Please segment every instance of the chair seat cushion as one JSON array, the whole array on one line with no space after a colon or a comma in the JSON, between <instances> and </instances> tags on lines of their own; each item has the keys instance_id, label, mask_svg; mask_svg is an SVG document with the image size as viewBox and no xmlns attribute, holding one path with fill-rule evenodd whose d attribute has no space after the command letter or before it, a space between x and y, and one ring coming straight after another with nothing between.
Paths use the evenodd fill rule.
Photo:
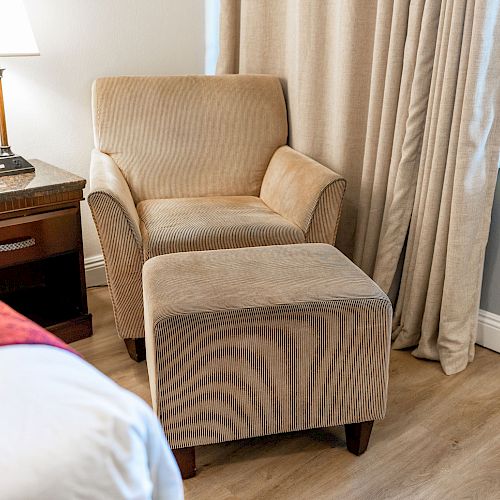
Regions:
<instances>
[{"instance_id":1,"label":"chair seat cushion","mask_svg":"<svg viewBox=\"0 0 500 500\"><path fill-rule=\"evenodd\" d=\"M302 230L273 211L258 197L246 196L229 196L225 197L207 197L147 200L141 202L136 206L141 220L141 230L143 239L145 260L163 254L182 252L303 243L306 238Z\"/></svg>"}]
</instances>

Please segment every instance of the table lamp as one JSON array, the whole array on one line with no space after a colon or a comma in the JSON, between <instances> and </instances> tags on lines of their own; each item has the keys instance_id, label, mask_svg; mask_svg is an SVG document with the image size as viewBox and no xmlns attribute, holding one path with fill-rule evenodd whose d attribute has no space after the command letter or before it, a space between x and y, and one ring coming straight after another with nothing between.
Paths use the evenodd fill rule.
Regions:
<instances>
[{"instance_id":1,"label":"table lamp","mask_svg":"<svg viewBox=\"0 0 500 500\"><path fill-rule=\"evenodd\" d=\"M35 40L25 8L22 0L0 0L0 57L32 56L39 55L37 44ZM34 172L34 167L23 158L13 153L9 145L8 139L4 105L2 85L2 80L4 69L0 69L0 136L1 140L0 153L0 176L31 172Z\"/></svg>"}]
</instances>

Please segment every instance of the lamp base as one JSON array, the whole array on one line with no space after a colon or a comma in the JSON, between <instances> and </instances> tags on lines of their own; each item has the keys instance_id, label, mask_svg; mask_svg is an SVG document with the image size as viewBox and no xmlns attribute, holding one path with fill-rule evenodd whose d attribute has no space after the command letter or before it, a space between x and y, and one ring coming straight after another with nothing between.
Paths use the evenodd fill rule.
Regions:
<instances>
[{"instance_id":1,"label":"lamp base","mask_svg":"<svg viewBox=\"0 0 500 500\"><path fill-rule=\"evenodd\" d=\"M22 157L17 155L12 155L14 156L2 157L0 155L0 176L12 175L33 172L35 171L35 167Z\"/></svg>"}]
</instances>

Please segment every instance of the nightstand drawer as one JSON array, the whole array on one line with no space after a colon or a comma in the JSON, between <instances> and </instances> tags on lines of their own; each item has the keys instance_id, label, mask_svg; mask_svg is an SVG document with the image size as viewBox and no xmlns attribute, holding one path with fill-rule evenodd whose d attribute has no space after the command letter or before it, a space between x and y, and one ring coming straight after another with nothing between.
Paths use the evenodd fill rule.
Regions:
<instances>
[{"instance_id":1,"label":"nightstand drawer","mask_svg":"<svg viewBox=\"0 0 500 500\"><path fill-rule=\"evenodd\" d=\"M80 236L79 211L76 207L62 210L16 218L0 221L0 268L46 257L78 249Z\"/></svg>"}]
</instances>

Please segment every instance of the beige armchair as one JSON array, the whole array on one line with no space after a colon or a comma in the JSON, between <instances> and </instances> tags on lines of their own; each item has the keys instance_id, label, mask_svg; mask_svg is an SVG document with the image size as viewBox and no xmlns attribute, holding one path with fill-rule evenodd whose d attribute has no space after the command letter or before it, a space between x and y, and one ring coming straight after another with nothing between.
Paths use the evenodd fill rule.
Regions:
<instances>
[{"instance_id":1,"label":"beige armchair","mask_svg":"<svg viewBox=\"0 0 500 500\"><path fill-rule=\"evenodd\" d=\"M154 256L176 252L314 242L334 243L346 181L331 170L287 146L288 127L285 102L279 78L262 75L228 75L224 76L137 77L102 78L96 81L93 88L93 105L95 149L92 154L90 178L91 190L88 199L101 242L118 334L125 340L131 356L136 360L144 357L144 324L141 274L143 263Z\"/></svg>"}]
</instances>

